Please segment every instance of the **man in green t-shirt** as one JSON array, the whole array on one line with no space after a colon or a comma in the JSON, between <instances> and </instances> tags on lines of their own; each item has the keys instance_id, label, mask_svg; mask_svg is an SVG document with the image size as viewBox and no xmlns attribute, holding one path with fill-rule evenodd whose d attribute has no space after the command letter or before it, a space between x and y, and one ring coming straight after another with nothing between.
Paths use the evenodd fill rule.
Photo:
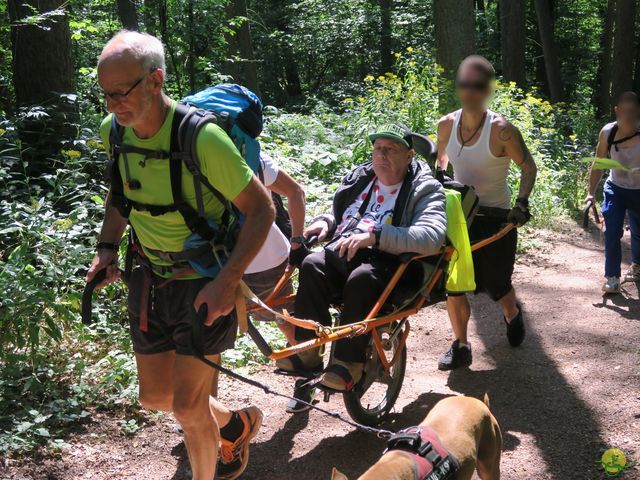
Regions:
<instances>
[{"instance_id":1,"label":"man in green t-shirt","mask_svg":"<svg viewBox=\"0 0 640 480\"><path fill-rule=\"evenodd\" d=\"M197 135L196 148L202 171L210 183L243 214L244 220L228 261L213 280L196 275L187 275L167 281L175 267L157 252L181 252L185 242L192 234L180 212L172 211L154 215L136 205L169 205L174 202L168 160L134 152L120 153L117 159L122 178L124 196L133 205L128 220L134 230L146 260L131 273L129 299L131 331L139 378L141 404L147 408L173 412L183 428L194 479L209 479L215 478L234 479L241 475L247 464L249 443L260 427L262 414L255 406L231 412L209 396L214 371L194 357L191 336L193 323L201 306L208 305L208 316L200 338L205 355L212 359L226 349L233 347L237 329L237 321L233 312L236 288L247 267L263 244L274 218L274 209L268 193L253 174L223 130L210 123ZM151 35L124 31L112 38L103 49L98 66L98 83L104 91L110 116L104 121L100 131L108 147L111 114L124 129L121 136L123 144L154 151L169 151L173 118L177 104L162 92L165 75L164 51L160 41ZM105 215L99 239L98 250L87 275L88 282L102 269L107 269L107 277L102 285L118 280L117 247L128 222L112 202L113 189L107 197ZM205 218L220 223L225 207L208 189L202 189ZM183 164L182 175L182 197L194 210L197 205L193 179Z\"/></svg>"}]
</instances>

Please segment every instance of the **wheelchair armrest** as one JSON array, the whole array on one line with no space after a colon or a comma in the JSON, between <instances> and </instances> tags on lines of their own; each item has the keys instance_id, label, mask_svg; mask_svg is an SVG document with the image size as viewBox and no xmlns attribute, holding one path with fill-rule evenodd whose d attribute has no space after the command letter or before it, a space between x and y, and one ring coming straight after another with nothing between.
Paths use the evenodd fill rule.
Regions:
<instances>
[{"instance_id":1,"label":"wheelchair armrest","mask_svg":"<svg viewBox=\"0 0 640 480\"><path fill-rule=\"evenodd\" d=\"M403 253L399 255L399 260L403 263L409 263L415 259L422 257L419 254L411 252L406 252L408 253Z\"/></svg>"}]
</instances>

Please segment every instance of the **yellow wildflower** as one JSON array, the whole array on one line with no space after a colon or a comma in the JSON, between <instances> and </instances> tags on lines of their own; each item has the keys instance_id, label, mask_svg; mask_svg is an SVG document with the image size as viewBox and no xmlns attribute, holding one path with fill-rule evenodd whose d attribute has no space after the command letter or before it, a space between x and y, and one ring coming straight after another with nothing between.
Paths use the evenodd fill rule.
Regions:
<instances>
[{"instance_id":1,"label":"yellow wildflower","mask_svg":"<svg viewBox=\"0 0 640 480\"><path fill-rule=\"evenodd\" d=\"M69 158L74 159L78 158L81 156L81 152L76 150L63 150L62 153Z\"/></svg>"}]
</instances>

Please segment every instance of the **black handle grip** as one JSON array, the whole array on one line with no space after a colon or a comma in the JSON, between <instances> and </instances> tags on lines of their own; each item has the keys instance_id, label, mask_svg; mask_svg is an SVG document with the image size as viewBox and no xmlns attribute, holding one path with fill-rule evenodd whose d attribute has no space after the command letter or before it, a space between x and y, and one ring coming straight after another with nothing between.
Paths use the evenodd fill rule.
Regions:
<instances>
[{"instance_id":1,"label":"black handle grip","mask_svg":"<svg viewBox=\"0 0 640 480\"><path fill-rule=\"evenodd\" d=\"M250 320L248 320L248 327L247 332L262 354L267 357L270 357L273 352L272 348L268 344Z\"/></svg>"},{"instance_id":2,"label":"black handle grip","mask_svg":"<svg viewBox=\"0 0 640 480\"><path fill-rule=\"evenodd\" d=\"M92 299L93 293L97 285L104 281L106 279L107 269L105 268L96 273L92 280L86 284L82 295L81 316L83 324L88 325L92 324Z\"/></svg>"},{"instance_id":3,"label":"black handle grip","mask_svg":"<svg viewBox=\"0 0 640 480\"><path fill-rule=\"evenodd\" d=\"M305 245L309 248L313 247L314 246L318 243L319 243L319 239L318 235L313 235L305 239Z\"/></svg>"}]
</instances>

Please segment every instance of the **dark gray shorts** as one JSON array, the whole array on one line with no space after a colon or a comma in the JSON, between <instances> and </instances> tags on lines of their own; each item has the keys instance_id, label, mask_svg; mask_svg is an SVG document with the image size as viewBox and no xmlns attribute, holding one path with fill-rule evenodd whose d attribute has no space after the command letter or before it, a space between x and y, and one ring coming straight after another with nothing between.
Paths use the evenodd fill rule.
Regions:
<instances>
[{"instance_id":1,"label":"dark gray shorts","mask_svg":"<svg viewBox=\"0 0 640 480\"><path fill-rule=\"evenodd\" d=\"M512 290L512 277L516 260L517 244L517 230L513 229L504 237L489 245L474 252L473 257L476 285L476 294L482 292L487 293L492 300L498 301ZM504 222L500 220L485 219L477 216L470 229L470 240L474 242L488 238L497 233L503 228Z\"/></svg>"},{"instance_id":2,"label":"dark gray shorts","mask_svg":"<svg viewBox=\"0 0 640 480\"><path fill-rule=\"evenodd\" d=\"M174 350L181 355L194 355L192 341L199 342L205 355L218 354L233 347L237 333L237 321L235 313L220 318L209 327L203 327L202 335L192 339L192 328L197 316L193 304L198 293L212 279L204 278L189 280L174 280L161 287L158 286L165 280L152 274L148 306L148 323L146 333L140 329L140 310L144 284L144 269L138 266L132 273L129 283L128 307L132 340L134 352L140 354L154 354Z\"/></svg>"},{"instance_id":3,"label":"dark gray shorts","mask_svg":"<svg viewBox=\"0 0 640 480\"><path fill-rule=\"evenodd\" d=\"M283 275L288 265L288 259L285 262L269 270L244 275L243 279L249 288L263 301L271 292ZM271 313L263 311L257 311L252 313L253 318L258 321L274 321L274 317ZM279 297L287 296L293 294L293 286L290 279L282 289L278 296ZM273 309L280 312L285 308L291 314L293 309L293 301L277 307ZM275 319L276 323L283 323L283 320Z\"/></svg>"}]
</instances>

